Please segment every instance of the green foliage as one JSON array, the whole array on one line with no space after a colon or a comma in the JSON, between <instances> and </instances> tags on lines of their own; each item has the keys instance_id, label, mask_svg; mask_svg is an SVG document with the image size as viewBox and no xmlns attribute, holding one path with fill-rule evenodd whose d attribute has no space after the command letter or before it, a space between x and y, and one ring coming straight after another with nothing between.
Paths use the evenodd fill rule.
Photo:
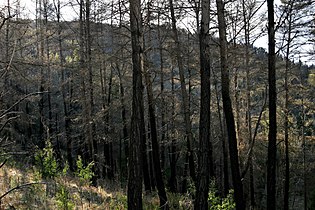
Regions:
<instances>
[{"instance_id":1,"label":"green foliage","mask_svg":"<svg viewBox=\"0 0 315 210\"><path fill-rule=\"evenodd\" d=\"M69 192L65 186L61 185L59 187L58 193L57 191L56 197L58 209L66 210L70 210L74 209L75 205L74 204L71 200L71 197Z\"/></svg>"},{"instance_id":2,"label":"green foliage","mask_svg":"<svg viewBox=\"0 0 315 210\"><path fill-rule=\"evenodd\" d=\"M233 197L233 190L230 190L229 193L226 198L221 198L218 196L216 196L214 191L210 191L209 194L208 199L210 207L208 208L211 210L230 210L235 209L236 206Z\"/></svg>"},{"instance_id":3,"label":"green foliage","mask_svg":"<svg viewBox=\"0 0 315 210\"><path fill-rule=\"evenodd\" d=\"M115 197L110 198L109 204L109 208L114 210L118 210L127 209L127 196L123 194L118 193Z\"/></svg>"},{"instance_id":4,"label":"green foliage","mask_svg":"<svg viewBox=\"0 0 315 210\"><path fill-rule=\"evenodd\" d=\"M209 206L209 210L231 210L235 209L236 205L234 201L233 196L234 191L232 190L230 190L227 196L228 197L222 198L220 197L215 194L216 190L214 181L211 185L208 196Z\"/></svg>"},{"instance_id":5,"label":"green foliage","mask_svg":"<svg viewBox=\"0 0 315 210\"><path fill-rule=\"evenodd\" d=\"M76 163L77 165L77 169L75 173L80 179L81 182L84 183L91 184L91 180L94 175L93 171L92 170L93 165L94 167L94 163L93 161L90 163L85 167L84 166L81 156L78 156L78 159Z\"/></svg>"},{"instance_id":6,"label":"green foliage","mask_svg":"<svg viewBox=\"0 0 315 210\"><path fill-rule=\"evenodd\" d=\"M61 175L66 176L66 175L69 170L69 165L67 161L66 162L63 169L62 170Z\"/></svg>"},{"instance_id":7,"label":"green foliage","mask_svg":"<svg viewBox=\"0 0 315 210\"><path fill-rule=\"evenodd\" d=\"M40 174L44 179L49 178L53 178L57 176L58 170L58 165L56 160L54 156L53 148L51 143L48 139L46 142L46 147L43 149L36 152L35 157L35 163L36 165L39 169Z\"/></svg>"}]
</instances>

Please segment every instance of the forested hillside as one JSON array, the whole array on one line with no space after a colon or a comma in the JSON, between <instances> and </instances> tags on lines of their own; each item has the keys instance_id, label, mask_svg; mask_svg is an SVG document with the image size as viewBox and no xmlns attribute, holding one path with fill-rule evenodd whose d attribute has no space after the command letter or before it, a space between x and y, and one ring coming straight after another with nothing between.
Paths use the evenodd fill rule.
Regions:
<instances>
[{"instance_id":1,"label":"forested hillside","mask_svg":"<svg viewBox=\"0 0 315 210\"><path fill-rule=\"evenodd\" d=\"M37 0L31 3L37 7L29 9L19 0L0 0L0 209L158 209L304 209L315 209L315 107L314 103L315 81L314 51L315 41L315 0L298 1L222 0L161 0L157 1L123 0L81 0L74 2L63 0ZM268 37L264 47L259 46L263 37ZM70 20L69 14L76 17Z\"/></svg>"}]
</instances>

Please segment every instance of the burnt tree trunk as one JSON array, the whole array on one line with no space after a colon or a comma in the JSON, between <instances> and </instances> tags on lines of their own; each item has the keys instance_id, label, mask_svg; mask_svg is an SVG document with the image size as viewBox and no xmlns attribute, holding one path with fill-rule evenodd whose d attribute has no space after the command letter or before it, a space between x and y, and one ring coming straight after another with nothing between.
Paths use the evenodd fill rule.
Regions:
<instances>
[{"instance_id":1,"label":"burnt tree trunk","mask_svg":"<svg viewBox=\"0 0 315 210\"><path fill-rule=\"evenodd\" d=\"M209 34L210 12L210 0L203 0L201 4L202 14L201 22L200 27L199 42L200 48L200 61L201 83L201 94L200 111L199 134L199 139L198 172L196 190L196 196L194 205L194 209L201 209L208 210L208 202L209 184L210 176L213 177L214 175L212 159L212 150L210 142L210 78L210 59Z\"/></svg>"},{"instance_id":2,"label":"burnt tree trunk","mask_svg":"<svg viewBox=\"0 0 315 210\"><path fill-rule=\"evenodd\" d=\"M150 125L150 130L152 145L152 149L153 163L155 175L156 185L157 188L160 201L160 208L163 209L169 209L167 201L167 198L164 184L163 177L161 169L160 158L158 139L157 129L156 126L155 105L153 97L152 83L151 81L150 74L148 71L144 73L147 90L148 104L149 117Z\"/></svg>"},{"instance_id":3,"label":"burnt tree trunk","mask_svg":"<svg viewBox=\"0 0 315 210\"><path fill-rule=\"evenodd\" d=\"M276 81L275 58L275 35L274 24L275 26L274 19L274 0L267 0L268 12L268 41L269 45L268 49L268 73L269 95L269 122L268 145L268 149L267 172L267 210L276 210L276 161L277 145L276 147L277 140L276 135L277 137L277 132L276 109L276 96L277 98L276 89Z\"/></svg>"},{"instance_id":4,"label":"burnt tree trunk","mask_svg":"<svg viewBox=\"0 0 315 210\"><path fill-rule=\"evenodd\" d=\"M229 74L227 66L227 51L226 30L226 26L224 10L224 4L222 0L216 0L217 6L218 19L219 27L220 51L221 70L222 90L223 108L225 115L229 144L230 160L231 166L232 178L234 190L234 196L237 210L245 210L245 202L243 196L243 185L241 179L239 167L239 162L238 153L236 132L235 127L235 123L230 95L230 91L229 89L230 85Z\"/></svg>"},{"instance_id":5,"label":"burnt tree trunk","mask_svg":"<svg viewBox=\"0 0 315 210\"><path fill-rule=\"evenodd\" d=\"M64 128L66 144L66 155L69 166L70 171L74 171L74 163L72 155L72 139L70 135L71 130L70 129L70 122L71 124L69 109L70 109L70 105L67 101L67 95L68 93L67 88L68 82L68 78L66 78L66 74L64 64L64 58L62 44L62 36L61 38L62 26L60 21L61 11L60 4L60 0L58 0L56 7L57 11L57 22L59 26L58 29L58 35L59 55L60 60L61 76L61 89L63 106L64 114Z\"/></svg>"},{"instance_id":6,"label":"burnt tree trunk","mask_svg":"<svg viewBox=\"0 0 315 210\"><path fill-rule=\"evenodd\" d=\"M142 199L143 163L142 146L144 139L144 117L143 96L142 73L142 51L141 47L142 33L142 21L140 7L140 0L129 0L130 4L130 24L132 47L133 78L133 96L132 105L131 128L129 145L128 174L128 187L127 194L128 210L143 210Z\"/></svg>"}]
</instances>

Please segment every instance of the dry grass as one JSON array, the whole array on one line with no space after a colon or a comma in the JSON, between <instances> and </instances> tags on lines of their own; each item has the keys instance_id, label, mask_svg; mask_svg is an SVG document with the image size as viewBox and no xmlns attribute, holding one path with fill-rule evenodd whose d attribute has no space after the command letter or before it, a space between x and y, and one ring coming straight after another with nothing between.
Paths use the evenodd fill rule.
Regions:
<instances>
[{"instance_id":1,"label":"dry grass","mask_svg":"<svg viewBox=\"0 0 315 210\"><path fill-rule=\"evenodd\" d=\"M0 170L0 196L11 189L26 183L35 183L44 182L44 184L36 184L27 186L13 191L6 195L1 201L0 209L60 209L57 204L57 195L61 185L69 192L69 202L73 203L75 208L79 210L94 209L110 209L110 205L114 205L113 198L124 196L122 191L110 192L101 187L94 187L81 184L79 179L68 176L62 176L58 177L54 180L39 180L36 174L31 170L27 170L23 171L14 167L5 165Z\"/></svg>"},{"instance_id":2,"label":"dry grass","mask_svg":"<svg viewBox=\"0 0 315 210\"><path fill-rule=\"evenodd\" d=\"M32 167L14 167L9 165L5 165L0 170L0 196L9 190L17 186L27 183L36 183L40 182L42 184L36 184L12 191L1 200L0 209L36 209L47 210L66 209L61 207L58 204L58 194L62 186L67 191L69 196L67 200L73 205L73 208L69 208L67 209L85 210L122 210L127 208L127 199L125 190L120 188L118 183L114 183L103 181L99 183L100 188L87 185L83 185L78 178L71 176L60 176L52 180L42 180ZM176 194L168 194L171 209L183 209L187 210L192 208L191 200ZM145 209L152 210L159 209L159 200L156 193L145 193L143 199ZM22 170L18 168L24 168Z\"/></svg>"}]
</instances>

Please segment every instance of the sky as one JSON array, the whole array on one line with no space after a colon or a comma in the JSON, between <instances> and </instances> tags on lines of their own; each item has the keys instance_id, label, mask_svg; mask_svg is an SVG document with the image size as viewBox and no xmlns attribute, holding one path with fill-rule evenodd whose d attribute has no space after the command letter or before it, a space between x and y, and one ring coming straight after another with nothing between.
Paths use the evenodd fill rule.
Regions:
<instances>
[{"instance_id":1,"label":"sky","mask_svg":"<svg viewBox=\"0 0 315 210\"><path fill-rule=\"evenodd\" d=\"M73 9L73 4L77 4L76 0L69 1L71 0L60 0L64 6L61 9L61 13L63 14L62 19L63 20L72 20L77 18L78 16L77 12ZM28 18L35 18L35 4L36 0L20 0L20 7L22 12L23 10L21 17ZM265 35L255 41L254 46L264 48L267 52L268 44L268 37L269 36ZM0 8L2 8L6 5L7 5L8 0L0 0ZM315 62L313 61L309 61L308 58L304 57L303 56L302 61L311 64ZM278 0L275 0L275 5L280 5L282 1ZM265 13L267 7L266 2L262 9ZM9 0L11 5L18 1L16 0ZM306 51L311 49L311 46L307 46L304 50ZM58 1L56 0L48 0L51 2ZM105 1L107 0L102 0ZM297 59L299 58L294 58Z\"/></svg>"},{"instance_id":2,"label":"sky","mask_svg":"<svg viewBox=\"0 0 315 210\"><path fill-rule=\"evenodd\" d=\"M76 12L71 8L71 4L77 4L77 1L75 0L74 1L68 0L60 0L64 6L65 7L62 7L61 11L65 20L70 20L76 17L77 17ZM25 9L22 11L25 11L24 14L27 17L31 17L29 18L35 17L35 4L36 0L19 0L20 1L20 7ZM8 0L4 0L0 0L0 8L1 8L6 5L7 5ZM12 3L10 4L15 4L13 3L18 1L18 0L9 0ZM275 4L280 4L280 0L275 0ZM53 2L56 1L57 3L57 0L48 0L49 2ZM108 0L101 0L104 1L110 1Z\"/></svg>"}]
</instances>

